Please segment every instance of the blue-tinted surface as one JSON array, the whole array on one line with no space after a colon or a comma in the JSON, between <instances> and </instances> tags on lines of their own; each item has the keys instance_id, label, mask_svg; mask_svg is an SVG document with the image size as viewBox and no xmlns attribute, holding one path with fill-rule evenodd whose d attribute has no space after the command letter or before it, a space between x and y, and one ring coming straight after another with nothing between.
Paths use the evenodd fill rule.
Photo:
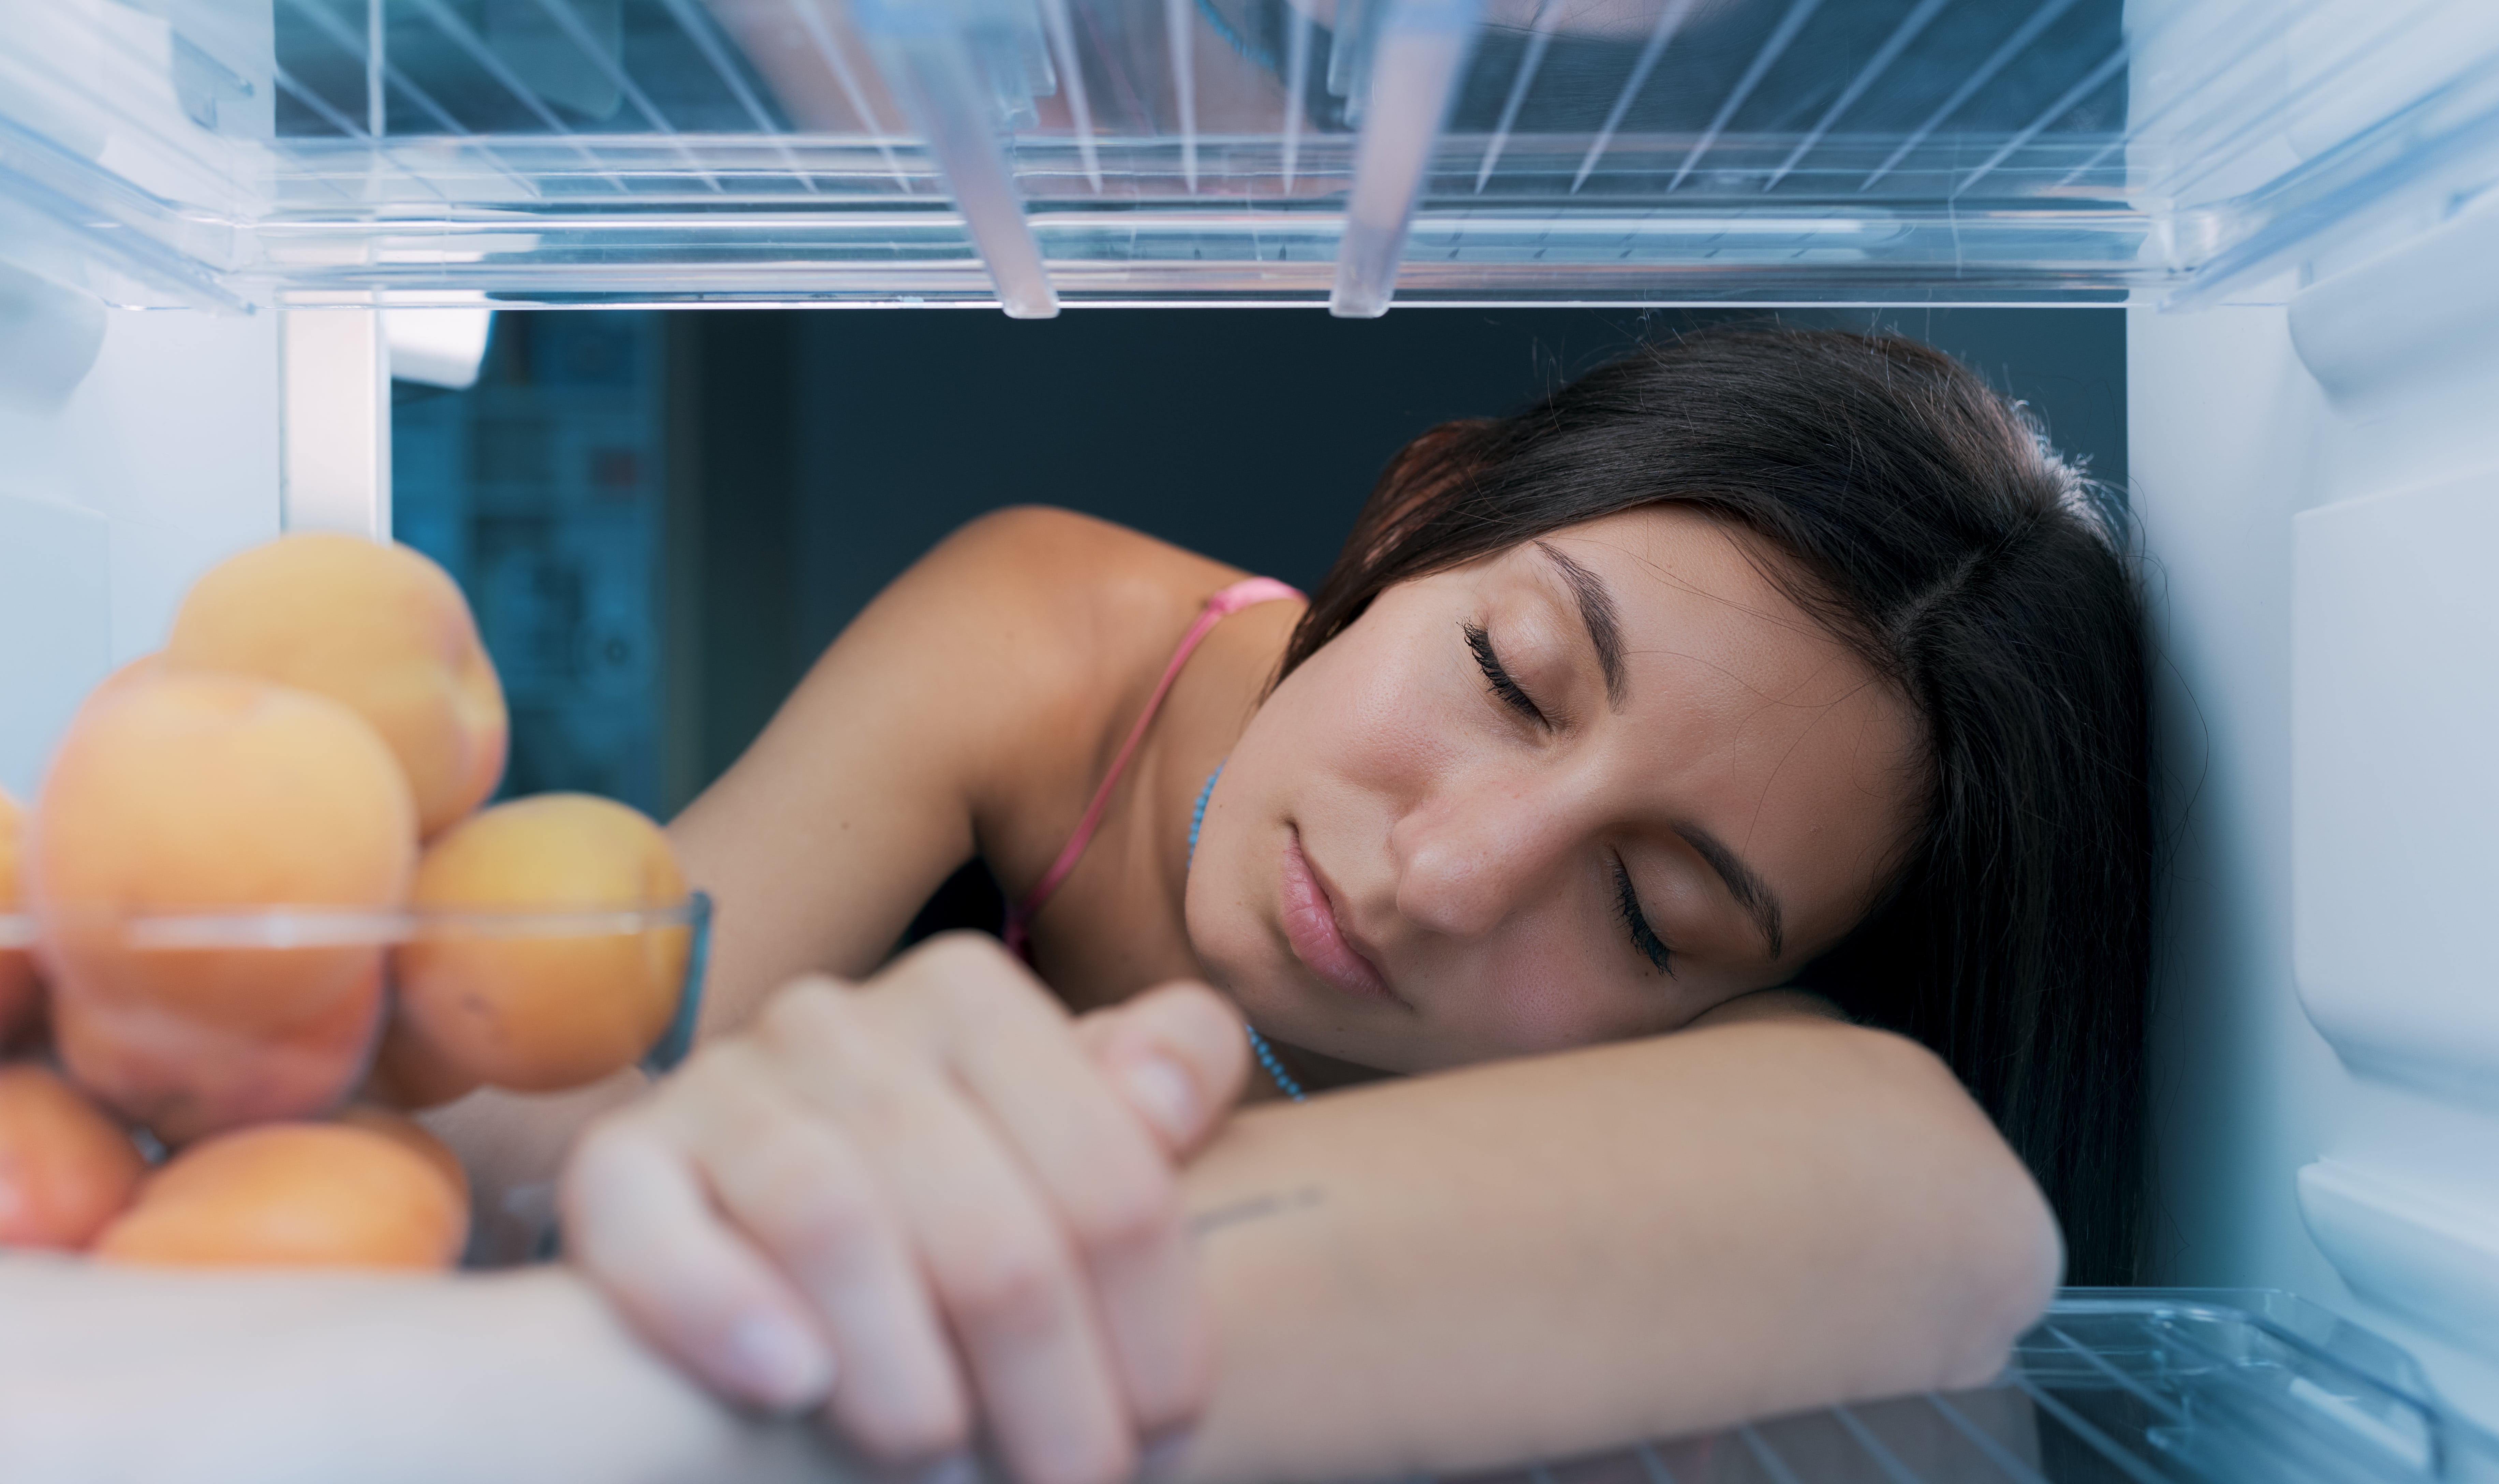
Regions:
<instances>
[{"instance_id":1,"label":"blue-tinted surface","mask_svg":"<svg viewBox=\"0 0 2499 1484\"><path fill-rule=\"evenodd\" d=\"M402 386L394 421L394 521L396 536L441 562L468 593L512 708L513 738L503 795L568 790L601 793L654 813L661 812L660 544L664 507L660 333L653 314L624 313L502 315L477 385L458 394Z\"/></svg>"},{"instance_id":2,"label":"blue-tinted surface","mask_svg":"<svg viewBox=\"0 0 2499 1484\"><path fill-rule=\"evenodd\" d=\"M1442 1484L2485 1484L2499 1475L2499 1440L2441 1407L2410 1358L2383 1339L2285 1293L2244 1291L2068 1289L2016 1346L2006 1372L1984 1388L1855 1403L1619 1451L1489 1471Z\"/></svg>"}]
</instances>

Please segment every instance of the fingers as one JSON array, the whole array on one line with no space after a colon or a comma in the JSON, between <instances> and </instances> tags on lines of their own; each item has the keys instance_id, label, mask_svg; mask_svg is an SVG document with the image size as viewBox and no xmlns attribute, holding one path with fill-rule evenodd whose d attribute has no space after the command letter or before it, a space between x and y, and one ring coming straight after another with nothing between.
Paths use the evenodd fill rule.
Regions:
<instances>
[{"instance_id":1,"label":"fingers","mask_svg":"<svg viewBox=\"0 0 2499 1484\"><path fill-rule=\"evenodd\" d=\"M1018 1156L1018 1146L943 1078L920 1075L926 1063L902 1043L931 1033L930 1011L906 1001L832 992L777 998L760 1028L785 1066L805 1066L804 1093L855 1135L915 1250L926 1286L948 1321L980 1399L982 1417L995 1445L1025 1484L1092 1484L1128 1475L1135 1462L1134 1431L1112 1356L1095 1312L1087 1273L1051 1196Z\"/></svg>"},{"instance_id":2,"label":"fingers","mask_svg":"<svg viewBox=\"0 0 2499 1484\"><path fill-rule=\"evenodd\" d=\"M775 1259L829 1335L834 1357L856 1357L830 1400L830 1416L847 1437L875 1458L892 1462L931 1457L965 1447L971 1433L971 1406L940 1317L922 1279L908 1235L894 1215L869 1164L840 1130L808 1113L775 1079L761 1075L728 1080L720 1097L700 1107L698 1140L710 1152L705 1171L718 1207Z\"/></svg>"},{"instance_id":3,"label":"fingers","mask_svg":"<svg viewBox=\"0 0 2499 1484\"><path fill-rule=\"evenodd\" d=\"M597 1278L644 1336L728 1396L769 1410L796 1412L820 1403L833 1383L834 1359L804 1303L772 1264L714 1216L708 1193L674 1144L647 1119L629 1113L598 1124L583 1138L562 1178L561 1198L572 1259Z\"/></svg>"},{"instance_id":4,"label":"fingers","mask_svg":"<svg viewBox=\"0 0 2499 1484\"><path fill-rule=\"evenodd\" d=\"M1175 1168L1159 1138L1087 1053L1073 1027L1055 1006L1004 986L993 993L955 969L928 1004L941 1016L990 1024L997 1034L949 1037L953 1068L1019 1157L1081 1264L1118 1372L1133 1430L1152 1435L1191 1420L1203 1402L1210 1375L1209 1346L1183 1221ZM1205 1098L1164 1049L1141 1037L1128 1058L1170 1113L1183 1113L1182 1133L1194 1127Z\"/></svg>"},{"instance_id":5,"label":"fingers","mask_svg":"<svg viewBox=\"0 0 2499 1484\"><path fill-rule=\"evenodd\" d=\"M1195 1151L1239 1102L1250 1060L1240 1012L1224 997L1202 984L1181 983L1157 987L1117 1006L1088 1015L1078 1021L1078 1033L1093 1061L1107 1074L1134 1111L1160 1139L1168 1155L1177 1159Z\"/></svg>"},{"instance_id":6,"label":"fingers","mask_svg":"<svg viewBox=\"0 0 2499 1484\"><path fill-rule=\"evenodd\" d=\"M822 1403L852 1443L891 1463L960 1450L978 1426L1022 1484L1108 1484L1134 1471L1139 1439L1193 1421L1212 1380L1207 1338L1178 1199L1177 1162L1210 1136L1239 1096L1248 1059L1237 1013L1204 986L1169 986L1078 1023L995 945L956 938L923 946L862 988L814 981L785 988L746 1032L704 1050L650 1100L598 1126L574 1155L562 1194L572 1250L644 1333L731 1398L788 1410Z\"/></svg>"}]
</instances>

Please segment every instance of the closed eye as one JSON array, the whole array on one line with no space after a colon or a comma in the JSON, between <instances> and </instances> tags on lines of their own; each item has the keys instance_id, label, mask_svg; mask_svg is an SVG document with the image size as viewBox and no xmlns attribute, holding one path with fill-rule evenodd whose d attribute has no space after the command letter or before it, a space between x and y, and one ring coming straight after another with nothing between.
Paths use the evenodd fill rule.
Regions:
<instances>
[{"instance_id":1,"label":"closed eye","mask_svg":"<svg viewBox=\"0 0 2499 1484\"><path fill-rule=\"evenodd\" d=\"M1626 867L1618 857L1615 862L1616 910L1626 928L1636 949L1659 971L1672 977L1670 946L1657 934L1646 920Z\"/></svg>"},{"instance_id":2,"label":"closed eye","mask_svg":"<svg viewBox=\"0 0 2499 1484\"><path fill-rule=\"evenodd\" d=\"M1481 626L1470 623L1461 627L1466 642L1485 679L1489 691L1503 701L1541 726L1550 726L1544 714L1502 663L1490 641L1487 631Z\"/></svg>"}]
</instances>

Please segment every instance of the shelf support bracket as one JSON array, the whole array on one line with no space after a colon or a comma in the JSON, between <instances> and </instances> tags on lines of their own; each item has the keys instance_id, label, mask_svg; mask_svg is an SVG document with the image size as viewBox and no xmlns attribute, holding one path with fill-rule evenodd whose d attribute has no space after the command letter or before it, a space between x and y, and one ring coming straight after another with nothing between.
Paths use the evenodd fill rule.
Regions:
<instances>
[{"instance_id":1,"label":"shelf support bracket","mask_svg":"<svg viewBox=\"0 0 2499 1484\"><path fill-rule=\"evenodd\" d=\"M1442 127L1476 35L1481 0L1391 0L1378 39L1330 302L1330 312L1337 317L1375 318L1388 310L1411 222Z\"/></svg>"},{"instance_id":2,"label":"shelf support bracket","mask_svg":"<svg viewBox=\"0 0 2499 1484\"><path fill-rule=\"evenodd\" d=\"M391 479L391 390L388 347L380 311L370 307L282 310L280 320L281 436L281 527L286 531L344 531L386 542L392 538Z\"/></svg>"},{"instance_id":3,"label":"shelf support bracket","mask_svg":"<svg viewBox=\"0 0 2499 1484\"><path fill-rule=\"evenodd\" d=\"M998 113L990 100L964 21L955 6L930 0L852 0L851 13L888 84L900 98L939 168L1007 315L1018 318L1055 318L1060 306L1009 166Z\"/></svg>"}]
</instances>

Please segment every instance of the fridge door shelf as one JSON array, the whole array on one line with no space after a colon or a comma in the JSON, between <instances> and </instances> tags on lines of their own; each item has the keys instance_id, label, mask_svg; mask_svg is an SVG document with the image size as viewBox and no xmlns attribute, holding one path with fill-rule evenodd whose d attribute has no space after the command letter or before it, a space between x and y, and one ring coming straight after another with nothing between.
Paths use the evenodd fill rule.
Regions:
<instances>
[{"instance_id":1,"label":"fridge door shelf","mask_svg":"<svg viewBox=\"0 0 2499 1484\"><path fill-rule=\"evenodd\" d=\"M0 0L0 194L31 226L0 225L0 258L85 244L98 268L49 269L113 302L293 306L395 304L982 303L1045 315L1062 304L1319 303L1358 315L1405 302L1769 302L2096 303L2277 297L2303 273L2477 209L2499 175L2499 19L2472 0L2257 0L2173 6L2102 0Z\"/></svg>"}]
</instances>

